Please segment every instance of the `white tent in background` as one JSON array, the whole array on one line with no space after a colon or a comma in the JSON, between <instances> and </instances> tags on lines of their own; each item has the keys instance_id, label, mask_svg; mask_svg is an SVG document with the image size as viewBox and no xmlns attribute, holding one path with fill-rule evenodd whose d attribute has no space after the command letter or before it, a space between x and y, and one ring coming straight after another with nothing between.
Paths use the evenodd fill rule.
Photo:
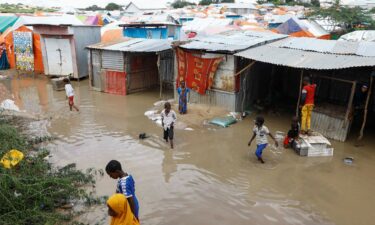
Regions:
<instances>
[{"instance_id":1,"label":"white tent in background","mask_svg":"<svg viewBox=\"0 0 375 225\"><path fill-rule=\"evenodd\" d=\"M232 24L233 20L231 19L226 19L206 18L194 18L194 20L188 22L182 27L180 36L182 41L187 39L187 33L190 32L196 32L198 36L205 36L226 31L231 30L230 28L225 28Z\"/></svg>"},{"instance_id":2,"label":"white tent in background","mask_svg":"<svg viewBox=\"0 0 375 225\"><path fill-rule=\"evenodd\" d=\"M360 31L355 31L344 35L339 38L339 41L350 41L357 42L364 41L375 42L375 31L373 30L358 30Z\"/></svg>"}]
</instances>

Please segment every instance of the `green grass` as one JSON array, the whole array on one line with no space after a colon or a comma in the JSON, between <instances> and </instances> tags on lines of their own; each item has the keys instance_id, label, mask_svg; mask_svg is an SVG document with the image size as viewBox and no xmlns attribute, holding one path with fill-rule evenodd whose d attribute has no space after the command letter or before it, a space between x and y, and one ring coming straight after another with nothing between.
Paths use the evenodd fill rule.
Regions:
<instances>
[{"instance_id":1,"label":"green grass","mask_svg":"<svg viewBox=\"0 0 375 225\"><path fill-rule=\"evenodd\" d=\"M72 210L56 210L68 203L80 203L94 204L102 201L98 198L94 198L87 192L88 188L94 185L97 171L91 169L85 172L78 171L75 165L71 164L61 168L56 168L45 160L45 156L49 154L48 151L41 149L35 153L35 141L28 141L27 137L23 137L16 129L2 120L0 122L0 158L10 149L16 149L22 151L26 157L21 161L17 167L10 169L6 169L0 166L0 220L2 225L40 225L70 223L73 217L79 213Z\"/></svg>"}]
</instances>

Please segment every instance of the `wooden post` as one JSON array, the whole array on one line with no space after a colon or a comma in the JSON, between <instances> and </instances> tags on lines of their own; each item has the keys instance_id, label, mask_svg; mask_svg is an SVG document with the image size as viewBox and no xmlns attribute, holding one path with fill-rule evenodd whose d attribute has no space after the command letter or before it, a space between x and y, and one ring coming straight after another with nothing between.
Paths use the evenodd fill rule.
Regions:
<instances>
[{"instance_id":1,"label":"wooden post","mask_svg":"<svg viewBox=\"0 0 375 225\"><path fill-rule=\"evenodd\" d=\"M345 123L347 123L349 119L350 113L352 109L353 101L355 93L356 87L356 81L353 81L351 92L351 94L349 100L347 109L345 117Z\"/></svg>"},{"instance_id":2,"label":"wooden post","mask_svg":"<svg viewBox=\"0 0 375 225\"><path fill-rule=\"evenodd\" d=\"M244 72L249 69L254 65L256 61L254 61L252 62L244 68L235 74L234 76L238 76L242 74ZM244 106L246 94L246 88L242 88L243 90L242 89L243 94L242 101L241 109L242 111L242 115L244 112ZM244 76L242 87L246 87L247 78L247 74L245 74Z\"/></svg>"},{"instance_id":3,"label":"wooden post","mask_svg":"<svg viewBox=\"0 0 375 225\"><path fill-rule=\"evenodd\" d=\"M303 75L304 71L302 68L300 75L300 80L299 93L297 105L296 110L296 115L298 118L299 114L299 107L301 99L301 95L303 80Z\"/></svg>"},{"instance_id":4,"label":"wooden post","mask_svg":"<svg viewBox=\"0 0 375 225\"><path fill-rule=\"evenodd\" d=\"M371 97L373 82L373 77L371 74L370 80L370 84L366 100L366 103L364 111L364 115L363 122L361 127L360 134L357 140L359 141L362 140L365 126L367 121L368 107L369 102Z\"/></svg>"}]
</instances>

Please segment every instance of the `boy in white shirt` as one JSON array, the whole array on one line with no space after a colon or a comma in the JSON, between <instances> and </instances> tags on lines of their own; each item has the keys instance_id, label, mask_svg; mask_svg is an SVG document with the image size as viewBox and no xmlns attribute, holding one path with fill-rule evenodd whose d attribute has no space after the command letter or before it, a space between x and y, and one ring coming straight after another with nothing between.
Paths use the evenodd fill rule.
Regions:
<instances>
[{"instance_id":1,"label":"boy in white shirt","mask_svg":"<svg viewBox=\"0 0 375 225\"><path fill-rule=\"evenodd\" d=\"M248 144L249 147L256 136L256 140L257 148L255 154L260 162L263 163L265 163L263 159L262 158L262 154L263 150L267 147L268 143L267 135L268 135L275 141L275 145L278 146L278 143L269 131L268 128L264 125L264 118L260 116L258 116L254 122L255 122L255 125L253 129L253 135L251 139Z\"/></svg>"},{"instance_id":2,"label":"boy in white shirt","mask_svg":"<svg viewBox=\"0 0 375 225\"><path fill-rule=\"evenodd\" d=\"M67 78L64 79L65 85L66 96L69 100L69 104L70 110L71 112L73 107L78 113L79 109L74 105L74 90L71 84L69 79Z\"/></svg>"},{"instance_id":3,"label":"boy in white shirt","mask_svg":"<svg viewBox=\"0 0 375 225\"><path fill-rule=\"evenodd\" d=\"M165 139L167 143L169 138L171 146L172 150L173 148L173 141L174 133L173 128L174 130L174 124L176 120L177 119L176 114L172 109L171 111L171 104L168 102L166 102L164 106L165 109L161 112L162 125L164 132L164 139Z\"/></svg>"}]
</instances>

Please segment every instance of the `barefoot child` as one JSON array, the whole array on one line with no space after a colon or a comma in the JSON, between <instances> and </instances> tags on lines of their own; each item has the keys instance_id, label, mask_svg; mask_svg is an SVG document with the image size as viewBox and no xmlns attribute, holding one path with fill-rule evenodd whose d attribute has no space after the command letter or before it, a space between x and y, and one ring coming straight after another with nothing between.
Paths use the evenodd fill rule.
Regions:
<instances>
[{"instance_id":1,"label":"barefoot child","mask_svg":"<svg viewBox=\"0 0 375 225\"><path fill-rule=\"evenodd\" d=\"M79 109L74 105L74 90L68 78L66 78L64 79L65 85L66 96L69 100L69 104L70 110L71 112L73 107L78 113Z\"/></svg>"},{"instance_id":2,"label":"barefoot child","mask_svg":"<svg viewBox=\"0 0 375 225\"><path fill-rule=\"evenodd\" d=\"M161 112L162 125L164 132L164 138L168 143L168 139L169 139L172 150L173 148L174 126L175 121L176 123L177 116L176 118L176 113L172 110L171 109L171 104L168 102L166 102L164 106L165 109Z\"/></svg>"},{"instance_id":3,"label":"barefoot child","mask_svg":"<svg viewBox=\"0 0 375 225\"><path fill-rule=\"evenodd\" d=\"M264 160L262 158L262 154L263 150L267 147L268 143L267 136L268 135L275 141L275 145L278 146L278 143L269 131L268 128L264 125L264 118L260 116L258 116L254 122L255 122L255 125L253 129L253 135L248 144L249 147L256 136L256 140L257 148L255 153L258 159L261 163L264 163Z\"/></svg>"},{"instance_id":4,"label":"barefoot child","mask_svg":"<svg viewBox=\"0 0 375 225\"><path fill-rule=\"evenodd\" d=\"M132 211L134 215L137 219L138 221L139 210L139 206L137 198L135 194L135 183L133 177L122 170L121 163L116 160L111 160L107 165L105 169L107 173L110 177L114 179L118 179L116 193L119 193L124 195L127 199L129 203L131 211Z\"/></svg>"}]
</instances>

